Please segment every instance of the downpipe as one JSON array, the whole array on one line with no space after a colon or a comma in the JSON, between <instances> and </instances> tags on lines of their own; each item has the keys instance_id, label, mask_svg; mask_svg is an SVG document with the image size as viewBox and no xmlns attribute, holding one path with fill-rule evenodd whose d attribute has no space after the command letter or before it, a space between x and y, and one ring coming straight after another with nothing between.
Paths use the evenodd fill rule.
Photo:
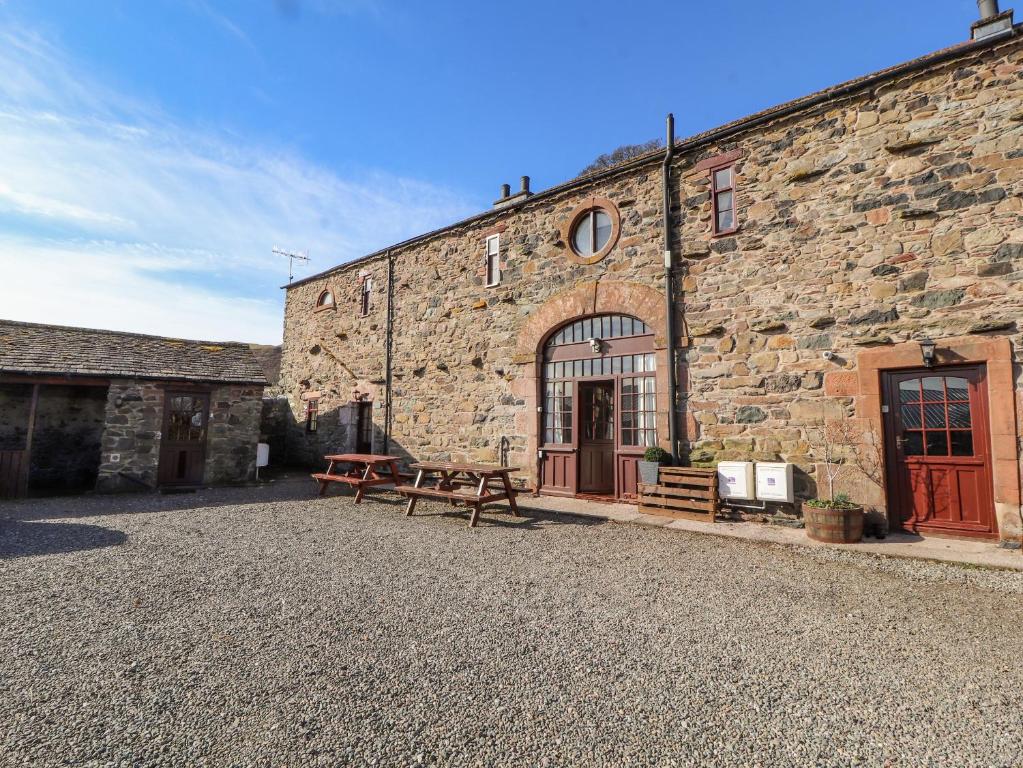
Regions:
<instances>
[{"instance_id":1,"label":"downpipe","mask_svg":"<svg viewBox=\"0 0 1023 768\"><path fill-rule=\"evenodd\" d=\"M674 155L674 115L669 112L666 122L666 150L662 168L663 214L663 228L664 242L663 249L666 308L666 340L668 351L668 397L669 401L668 424L668 435L672 464L677 465L679 461L677 430L677 374L673 274L673 263L670 209L671 189L671 166Z\"/></svg>"},{"instance_id":2,"label":"downpipe","mask_svg":"<svg viewBox=\"0 0 1023 768\"><path fill-rule=\"evenodd\" d=\"M392 394L393 328L393 299L394 263L392 251L387 251L387 285L386 308L386 327L385 338L386 342L385 357L385 384L383 454L389 454L390 435L392 419Z\"/></svg>"}]
</instances>

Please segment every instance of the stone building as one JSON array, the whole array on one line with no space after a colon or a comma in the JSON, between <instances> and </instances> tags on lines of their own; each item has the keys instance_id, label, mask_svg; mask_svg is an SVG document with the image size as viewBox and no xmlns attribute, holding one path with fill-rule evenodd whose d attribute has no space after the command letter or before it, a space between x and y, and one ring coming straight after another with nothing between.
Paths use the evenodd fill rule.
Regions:
<instances>
[{"instance_id":1,"label":"stone building","mask_svg":"<svg viewBox=\"0 0 1023 768\"><path fill-rule=\"evenodd\" d=\"M292 460L313 464L324 452L365 447L419 458L507 461L540 493L628 496L636 491L636 461L647 445L658 444L684 462L709 464L730 458L793 462L799 498L817 494L825 436L840 431L849 469L842 485L894 526L947 534L1013 538L1021 535L1019 423L1023 417L1019 319L1023 294L1023 40L1010 11L979 20L969 41L679 141L669 134L668 148L537 193L505 190L491 210L287 286L281 380L294 420L287 446Z\"/></svg>"},{"instance_id":2,"label":"stone building","mask_svg":"<svg viewBox=\"0 0 1023 768\"><path fill-rule=\"evenodd\" d=\"M117 332L0 321L0 498L46 492L143 490L161 487L188 487L246 481L254 475L264 375L247 344L191 341Z\"/></svg>"}]
</instances>

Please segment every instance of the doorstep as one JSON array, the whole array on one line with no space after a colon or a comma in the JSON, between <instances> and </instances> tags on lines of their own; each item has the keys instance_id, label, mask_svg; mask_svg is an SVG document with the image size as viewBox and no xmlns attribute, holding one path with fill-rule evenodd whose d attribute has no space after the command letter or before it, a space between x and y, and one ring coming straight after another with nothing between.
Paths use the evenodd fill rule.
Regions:
<instances>
[{"instance_id":1,"label":"doorstep","mask_svg":"<svg viewBox=\"0 0 1023 768\"><path fill-rule=\"evenodd\" d=\"M518 505L524 509L572 515L654 527L808 548L822 547L878 555L945 562L982 567L1023 571L1023 553L1019 550L1004 549L992 541L922 536L904 533L891 533L884 540L866 539L856 544L832 544L814 541L808 538L804 530L762 523L744 522L712 522L655 516L639 512L636 506L631 504L596 502L582 499L548 496L534 497L523 494L518 497Z\"/></svg>"}]
</instances>

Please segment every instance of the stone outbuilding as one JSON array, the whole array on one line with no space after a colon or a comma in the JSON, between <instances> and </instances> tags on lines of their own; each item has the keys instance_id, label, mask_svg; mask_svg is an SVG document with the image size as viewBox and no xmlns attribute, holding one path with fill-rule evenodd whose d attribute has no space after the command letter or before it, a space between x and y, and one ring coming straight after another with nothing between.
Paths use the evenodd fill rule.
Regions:
<instances>
[{"instance_id":1,"label":"stone outbuilding","mask_svg":"<svg viewBox=\"0 0 1023 768\"><path fill-rule=\"evenodd\" d=\"M171 487L183 488L243 482L254 476L264 374L247 344L195 341L100 330L0 321L0 498L52 492L144 490Z\"/></svg>"},{"instance_id":2,"label":"stone outbuilding","mask_svg":"<svg viewBox=\"0 0 1023 768\"><path fill-rule=\"evenodd\" d=\"M871 509L876 523L924 533L1014 539L1020 536L1023 309L1023 28L989 6L965 42L677 141L669 129L665 148L534 193L527 177L514 195L506 184L493 209L287 285L281 383L292 413L287 449L292 460L314 463L326 453L367 447L412 458L509 463L539 493L630 498L637 493L637 464L648 447L661 446L681 462L709 466L721 461L785 462L794 470L795 502L769 506L797 515L800 501L816 496L834 456L852 468L839 486Z\"/></svg>"}]
</instances>

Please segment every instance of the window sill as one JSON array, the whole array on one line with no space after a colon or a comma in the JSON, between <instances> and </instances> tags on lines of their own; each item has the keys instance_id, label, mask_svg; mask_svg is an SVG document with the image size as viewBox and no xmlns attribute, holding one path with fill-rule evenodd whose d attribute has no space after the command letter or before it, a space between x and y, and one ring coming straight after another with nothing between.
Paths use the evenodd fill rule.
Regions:
<instances>
[{"instance_id":1,"label":"window sill","mask_svg":"<svg viewBox=\"0 0 1023 768\"><path fill-rule=\"evenodd\" d=\"M740 225L732 229L714 233L711 235L711 239L718 239L726 237L732 236L740 232L742 228Z\"/></svg>"},{"instance_id":2,"label":"window sill","mask_svg":"<svg viewBox=\"0 0 1023 768\"><path fill-rule=\"evenodd\" d=\"M336 305L326 305L314 307L314 312L336 311Z\"/></svg>"},{"instance_id":3,"label":"window sill","mask_svg":"<svg viewBox=\"0 0 1023 768\"><path fill-rule=\"evenodd\" d=\"M501 281L496 281L498 282L489 283L485 283L485 287L488 288L495 288L500 286L501 285Z\"/></svg>"}]
</instances>

